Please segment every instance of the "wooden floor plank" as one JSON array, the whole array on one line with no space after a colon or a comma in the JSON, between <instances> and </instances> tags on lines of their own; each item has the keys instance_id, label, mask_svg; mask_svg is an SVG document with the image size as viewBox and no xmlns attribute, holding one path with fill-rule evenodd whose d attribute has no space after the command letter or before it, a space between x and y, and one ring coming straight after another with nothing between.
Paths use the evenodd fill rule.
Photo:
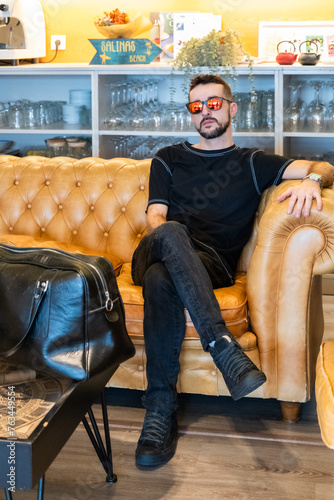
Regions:
<instances>
[{"instance_id":1,"label":"wooden floor plank","mask_svg":"<svg viewBox=\"0 0 334 500\"><path fill-rule=\"evenodd\" d=\"M334 450L327 449L322 441L316 414L315 398L302 406L302 417L296 425L280 421L280 407L277 401L246 398L236 403L226 396L221 398L186 395L180 395L179 424L180 431L176 455L167 465L154 471L140 471L135 467L134 454L144 415L140 401L141 393L134 391L108 390L108 408L115 472L118 476L118 482L112 485L105 482L105 474L82 425L80 425L49 469L46 476L45 500L232 500L334 500ZM325 340L334 339L334 296L323 297L325 320ZM36 500L36 490L15 493L14 500ZM94 409L99 427L103 424L100 407L95 404Z\"/></svg>"},{"instance_id":2,"label":"wooden floor plank","mask_svg":"<svg viewBox=\"0 0 334 500\"><path fill-rule=\"evenodd\" d=\"M279 405L274 401L265 401L246 399L236 403L229 398L193 397L181 397L179 415L180 431L176 455L167 465L154 471L143 471L136 468L134 461L134 454L144 415L142 407L118 406L124 396L121 391L110 390L108 400L114 402L108 407L115 471L119 477L117 483L110 485L105 483L105 474L81 424L47 472L46 481L45 500L104 500L108 499L141 500L200 500L204 499L267 500L334 500L334 453L322 443L313 400L305 404L302 418L298 424L287 424L279 420ZM36 498L36 492L17 492L15 500L31 500ZM102 425L102 417L99 406L94 406L98 424Z\"/></svg>"}]
</instances>

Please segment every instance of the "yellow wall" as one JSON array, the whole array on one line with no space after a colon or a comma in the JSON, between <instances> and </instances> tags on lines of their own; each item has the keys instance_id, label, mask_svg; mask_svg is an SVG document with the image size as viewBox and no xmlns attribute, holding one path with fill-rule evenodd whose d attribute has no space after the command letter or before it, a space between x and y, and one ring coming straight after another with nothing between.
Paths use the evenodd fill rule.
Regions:
<instances>
[{"instance_id":1,"label":"yellow wall","mask_svg":"<svg viewBox=\"0 0 334 500\"><path fill-rule=\"evenodd\" d=\"M334 20L334 0L319 0L315 2L308 0L281 0L274 2L255 0L214 0L210 2L203 0L144 0L141 11L137 6L142 4L136 0L122 0L122 2L111 2L107 0L41 0L46 19L47 53L45 61L51 59L55 52L50 50L50 43L51 35L66 35L67 50L60 51L55 62L59 63L84 62L89 62L96 52L88 41L89 38L101 38L93 23L95 17L113 9L117 7L128 12L132 18L140 12L148 17L151 11L160 11L169 10L211 12L222 15L223 27L238 30L243 34L244 48L254 56L257 56L258 32L258 21L273 21Z\"/></svg>"}]
</instances>

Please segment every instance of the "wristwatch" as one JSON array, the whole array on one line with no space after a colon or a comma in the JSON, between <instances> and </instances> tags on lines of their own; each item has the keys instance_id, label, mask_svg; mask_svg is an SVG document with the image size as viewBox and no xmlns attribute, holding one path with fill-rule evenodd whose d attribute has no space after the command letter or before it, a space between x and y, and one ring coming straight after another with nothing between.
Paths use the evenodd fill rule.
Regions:
<instances>
[{"instance_id":1,"label":"wristwatch","mask_svg":"<svg viewBox=\"0 0 334 500\"><path fill-rule=\"evenodd\" d=\"M321 175L314 173L310 173L301 180L309 179L315 181L319 183L321 189L323 189L323 181Z\"/></svg>"}]
</instances>

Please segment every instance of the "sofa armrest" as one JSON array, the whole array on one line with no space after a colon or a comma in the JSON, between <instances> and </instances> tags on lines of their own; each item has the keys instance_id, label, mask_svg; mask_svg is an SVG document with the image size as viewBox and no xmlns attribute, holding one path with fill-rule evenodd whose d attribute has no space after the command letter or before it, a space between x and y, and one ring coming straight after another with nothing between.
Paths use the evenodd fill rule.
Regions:
<instances>
[{"instance_id":1,"label":"sofa armrest","mask_svg":"<svg viewBox=\"0 0 334 500\"><path fill-rule=\"evenodd\" d=\"M323 333L323 323L321 281L321 274L334 272L334 190L325 188L322 193L323 203L323 210L318 212L314 203L310 216L297 219L294 215L287 215L288 200L282 203L276 201L277 197L290 186L301 181L286 181L271 192L259 224L257 244L251 259L247 277L247 288L251 325L258 339L262 369L266 372L268 379L266 386L267 397L275 397L283 401L305 401L309 399L314 380L316 359Z\"/></svg>"}]
</instances>

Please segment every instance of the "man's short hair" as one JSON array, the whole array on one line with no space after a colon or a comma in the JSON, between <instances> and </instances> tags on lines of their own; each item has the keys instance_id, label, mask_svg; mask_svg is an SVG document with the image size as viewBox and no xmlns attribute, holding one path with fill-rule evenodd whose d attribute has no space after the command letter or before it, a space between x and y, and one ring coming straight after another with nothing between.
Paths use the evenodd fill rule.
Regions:
<instances>
[{"instance_id":1,"label":"man's short hair","mask_svg":"<svg viewBox=\"0 0 334 500\"><path fill-rule=\"evenodd\" d=\"M192 78L190 85L188 97L189 99L190 92L197 86L201 84L203 85L211 83L219 84L223 86L224 92L224 96L229 99L233 100L232 92L230 87L227 83L227 82L217 75L211 74L201 74Z\"/></svg>"}]
</instances>

